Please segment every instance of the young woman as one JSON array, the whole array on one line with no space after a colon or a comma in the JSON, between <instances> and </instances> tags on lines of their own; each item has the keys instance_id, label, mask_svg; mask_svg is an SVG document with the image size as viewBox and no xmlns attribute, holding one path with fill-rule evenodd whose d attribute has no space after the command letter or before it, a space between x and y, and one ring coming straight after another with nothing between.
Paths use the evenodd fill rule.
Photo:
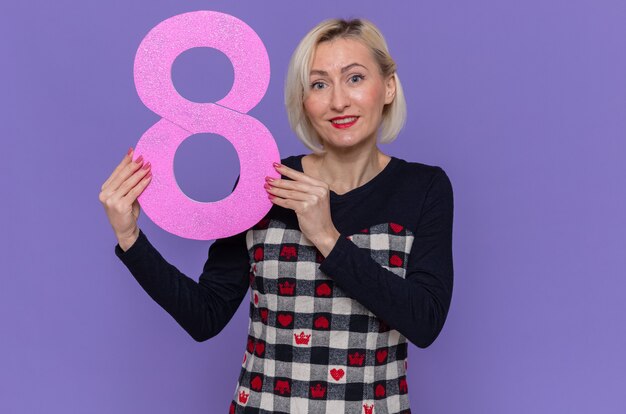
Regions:
<instances>
[{"instance_id":1,"label":"young woman","mask_svg":"<svg viewBox=\"0 0 626 414\"><path fill-rule=\"evenodd\" d=\"M249 332L241 372L230 408L230 413L410 413L406 376L407 340L424 349L436 339L446 319L453 289L452 237L453 195L450 181L442 168L389 156L380 151L377 144L393 141L402 127L406 112L401 85L383 36L373 24L363 19L323 21L306 35L293 54L287 78L285 96L291 127L312 153L288 157L275 166L282 178L267 180L266 189L274 207L255 227L234 236L214 241L198 284L164 260L136 224L140 209L135 199L150 182L149 161L132 159L131 150L102 187L100 198L118 239L115 252L148 294L198 342L217 335L231 318L250 288L250 315Z\"/></svg>"}]
</instances>

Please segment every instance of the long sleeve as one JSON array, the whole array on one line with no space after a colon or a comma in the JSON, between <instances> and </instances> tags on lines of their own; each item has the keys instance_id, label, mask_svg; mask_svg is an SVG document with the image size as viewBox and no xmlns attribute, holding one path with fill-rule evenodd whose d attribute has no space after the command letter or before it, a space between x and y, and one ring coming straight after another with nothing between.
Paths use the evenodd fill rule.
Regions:
<instances>
[{"instance_id":1,"label":"long sleeve","mask_svg":"<svg viewBox=\"0 0 626 414\"><path fill-rule=\"evenodd\" d=\"M199 342L206 340L218 334L230 320L239 306L249 287L249 277L250 263L245 241L245 232L229 237L215 240L209 249L208 256L198 283L181 273L176 267L167 262L148 240L141 230L139 238L125 253L117 243L115 253L126 266L144 290L186 330L192 338Z\"/></svg>"},{"instance_id":2,"label":"long sleeve","mask_svg":"<svg viewBox=\"0 0 626 414\"><path fill-rule=\"evenodd\" d=\"M453 206L453 192L449 178L440 167L430 184L421 210L420 217L407 265L406 277L402 278L386 269L373 259L367 250L359 248L343 234L329 254L320 265L320 270L334 279L337 284L348 294L393 328L397 330L418 347L425 348L432 344L440 332L446 319L451 300L453 283L452 238Z\"/></svg>"}]
</instances>

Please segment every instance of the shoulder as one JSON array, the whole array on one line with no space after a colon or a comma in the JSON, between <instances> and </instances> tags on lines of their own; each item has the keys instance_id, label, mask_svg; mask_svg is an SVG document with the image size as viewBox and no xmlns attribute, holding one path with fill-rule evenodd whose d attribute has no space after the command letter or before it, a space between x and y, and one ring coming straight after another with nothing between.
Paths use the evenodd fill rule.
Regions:
<instances>
[{"instance_id":1,"label":"shoulder","mask_svg":"<svg viewBox=\"0 0 626 414\"><path fill-rule=\"evenodd\" d=\"M395 176L404 177L404 180L427 190L434 185L447 185L451 186L451 182L449 177L444 168L438 165L433 165L414 161L410 161L399 158L396 157L398 166L395 170Z\"/></svg>"}]
</instances>

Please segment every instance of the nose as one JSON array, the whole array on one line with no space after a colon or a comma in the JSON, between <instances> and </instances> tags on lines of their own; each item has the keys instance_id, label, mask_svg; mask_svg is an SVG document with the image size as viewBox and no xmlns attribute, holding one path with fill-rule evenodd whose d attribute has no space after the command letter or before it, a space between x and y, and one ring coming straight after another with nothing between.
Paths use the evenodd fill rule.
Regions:
<instances>
[{"instance_id":1,"label":"nose","mask_svg":"<svg viewBox=\"0 0 626 414\"><path fill-rule=\"evenodd\" d=\"M337 86L332 89L331 104L331 108L337 112L341 112L350 105L350 97L348 92L344 90L343 86Z\"/></svg>"}]
</instances>

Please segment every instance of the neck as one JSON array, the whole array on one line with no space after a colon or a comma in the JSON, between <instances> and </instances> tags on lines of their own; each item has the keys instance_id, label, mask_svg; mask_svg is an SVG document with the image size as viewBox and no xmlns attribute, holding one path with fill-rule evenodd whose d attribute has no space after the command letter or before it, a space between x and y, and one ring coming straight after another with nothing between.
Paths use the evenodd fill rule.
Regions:
<instances>
[{"instance_id":1,"label":"neck","mask_svg":"<svg viewBox=\"0 0 626 414\"><path fill-rule=\"evenodd\" d=\"M383 153L376 147L374 147L370 150L357 152L344 152L340 153L328 151L322 154L311 154L313 167L310 173L315 177L329 184L331 190L338 194L344 194L368 182L381 172L385 167L391 158Z\"/></svg>"}]
</instances>

